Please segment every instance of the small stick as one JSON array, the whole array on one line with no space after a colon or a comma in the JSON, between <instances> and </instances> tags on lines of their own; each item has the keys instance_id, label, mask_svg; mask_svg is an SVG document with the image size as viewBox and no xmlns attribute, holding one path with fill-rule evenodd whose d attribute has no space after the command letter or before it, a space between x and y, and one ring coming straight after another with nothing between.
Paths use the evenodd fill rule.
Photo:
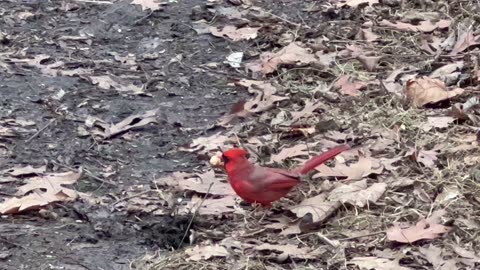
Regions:
<instances>
[{"instance_id":1,"label":"small stick","mask_svg":"<svg viewBox=\"0 0 480 270\"><path fill-rule=\"evenodd\" d=\"M52 119L52 120L39 130L24 142L27 143L29 142L36 137L48 127L54 122L55 122L55 119Z\"/></svg>"},{"instance_id":2,"label":"small stick","mask_svg":"<svg viewBox=\"0 0 480 270\"><path fill-rule=\"evenodd\" d=\"M186 229L185 228L185 232L177 248L178 249L180 248L185 239L187 235L190 230L191 226L192 225L197 213L208 195L209 195L209 193L213 184L213 183L214 182L210 183L209 187L205 195L200 202L199 206L197 208L193 214Z\"/></svg>"}]
</instances>

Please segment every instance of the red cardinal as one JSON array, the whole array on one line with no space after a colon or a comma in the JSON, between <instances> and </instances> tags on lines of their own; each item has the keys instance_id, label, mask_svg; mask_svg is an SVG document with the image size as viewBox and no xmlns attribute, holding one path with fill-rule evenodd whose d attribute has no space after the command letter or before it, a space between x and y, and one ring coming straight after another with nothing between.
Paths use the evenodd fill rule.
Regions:
<instances>
[{"instance_id":1,"label":"red cardinal","mask_svg":"<svg viewBox=\"0 0 480 270\"><path fill-rule=\"evenodd\" d=\"M300 183L300 177L309 172L319 165L332 158L344 151L351 148L347 145L342 145L333 148L326 152L314 157L308 161L301 167L291 170L255 166L247 160L249 155L246 150L239 148L232 148L222 154L222 158L228 177L230 183L234 190L241 198L250 203L259 203L264 206L271 207L271 203L283 197L294 187Z\"/></svg>"}]
</instances>

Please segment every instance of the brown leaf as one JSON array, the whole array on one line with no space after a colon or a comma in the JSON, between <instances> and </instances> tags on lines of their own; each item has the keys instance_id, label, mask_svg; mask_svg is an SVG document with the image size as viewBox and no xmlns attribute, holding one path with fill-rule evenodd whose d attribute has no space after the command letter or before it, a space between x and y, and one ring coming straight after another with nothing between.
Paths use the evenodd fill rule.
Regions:
<instances>
[{"instance_id":1,"label":"brown leaf","mask_svg":"<svg viewBox=\"0 0 480 270\"><path fill-rule=\"evenodd\" d=\"M185 249L185 254L188 256L187 261L197 261L208 260L214 257L226 257L230 254L229 253L226 248L217 244L213 245L214 244L210 244L205 246L200 246L198 245L194 247Z\"/></svg>"},{"instance_id":2,"label":"brown leaf","mask_svg":"<svg viewBox=\"0 0 480 270\"><path fill-rule=\"evenodd\" d=\"M421 150L415 151L414 149L413 153L413 157L417 162L421 163L427 167L434 167L437 157L436 157L438 153L434 150Z\"/></svg>"},{"instance_id":3,"label":"brown leaf","mask_svg":"<svg viewBox=\"0 0 480 270\"><path fill-rule=\"evenodd\" d=\"M307 145L305 144L298 144L291 147L288 147L282 148L278 154L272 154L270 160L273 163L281 163L285 160L289 158L301 156L308 156L309 154L309 149Z\"/></svg>"},{"instance_id":4,"label":"brown leaf","mask_svg":"<svg viewBox=\"0 0 480 270\"><path fill-rule=\"evenodd\" d=\"M289 257L292 259L314 259L318 257L319 253L318 249L313 250L306 247L300 248L295 245L289 244L284 245L276 244L271 244L265 243L255 247L254 249L260 251L269 251L267 250L273 251L277 253L280 252L280 254L273 256L277 257L283 261Z\"/></svg>"},{"instance_id":5,"label":"brown leaf","mask_svg":"<svg viewBox=\"0 0 480 270\"><path fill-rule=\"evenodd\" d=\"M364 4L372 6L372 5L380 3L379 2L379 0L340 0L342 1L337 1L341 3L336 3L336 7L341 8L339 7L348 6L354 8L358 7L360 5Z\"/></svg>"},{"instance_id":6,"label":"brown leaf","mask_svg":"<svg viewBox=\"0 0 480 270\"><path fill-rule=\"evenodd\" d=\"M427 132L435 128L440 128L438 129L446 128L452 123L455 121L455 118L448 116L441 116L439 117L428 117L426 123L421 123L420 127L423 131Z\"/></svg>"},{"instance_id":7,"label":"brown leaf","mask_svg":"<svg viewBox=\"0 0 480 270\"><path fill-rule=\"evenodd\" d=\"M357 266L361 269L395 270L408 270L411 268L400 266L398 260L392 260L384 258L372 257L354 257L346 264L353 264Z\"/></svg>"},{"instance_id":8,"label":"brown leaf","mask_svg":"<svg viewBox=\"0 0 480 270\"><path fill-rule=\"evenodd\" d=\"M359 60L367 71L372 72L376 70L378 65L379 61L383 59L383 56L371 56L359 55L358 57L357 55L357 60Z\"/></svg>"},{"instance_id":9,"label":"brown leaf","mask_svg":"<svg viewBox=\"0 0 480 270\"><path fill-rule=\"evenodd\" d=\"M208 152L213 150L217 151L219 147L223 147L229 143L230 141L230 137L225 135L222 135L222 132L217 132L217 133L210 135L212 136L203 137L199 137L195 139L194 138L192 142L188 147L184 147L180 148L181 151L190 152Z\"/></svg>"},{"instance_id":10,"label":"brown leaf","mask_svg":"<svg viewBox=\"0 0 480 270\"><path fill-rule=\"evenodd\" d=\"M15 167L8 169L4 170L2 173L17 177L20 176L24 176L36 174L41 174L45 172L46 171L46 167L45 165L37 168L35 168L30 165L23 167Z\"/></svg>"},{"instance_id":11,"label":"brown leaf","mask_svg":"<svg viewBox=\"0 0 480 270\"><path fill-rule=\"evenodd\" d=\"M150 9L151 11L155 11L161 9L161 6L167 4L167 2L166 1L156 0L134 0L130 3L132 4L136 4L141 6L143 11L144 10Z\"/></svg>"},{"instance_id":12,"label":"brown leaf","mask_svg":"<svg viewBox=\"0 0 480 270\"><path fill-rule=\"evenodd\" d=\"M253 62L245 65L248 69L255 73L260 73L265 75L273 72L282 65L305 65L316 62L317 60L314 54L311 53L308 49L301 47L301 43L296 42L292 42L287 46L283 48L279 51L275 53L267 52L261 54L259 60Z\"/></svg>"},{"instance_id":13,"label":"brown leaf","mask_svg":"<svg viewBox=\"0 0 480 270\"><path fill-rule=\"evenodd\" d=\"M450 26L451 22L450 20L441 20L435 23L433 23L430 21L422 21L417 25L413 25L409 23L399 22L397 22L393 23L385 19L379 22L379 24L383 26L391 27L396 29L404 31L421 32L431 32L437 29L442 29L447 28Z\"/></svg>"},{"instance_id":14,"label":"brown leaf","mask_svg":"<svg viewBox=\"0 0 480 270\"><path fill-rule=\"evenodd\" d=\"M272 84L268 82L251 80L242 79L235 84L242 86L247 87L250 93L257 93L254 99L247 101L244 105L244 109L249 112L254 113L262 112L273 108L275 103L289 98L273 95L278 91Z\"/></svg>"},{"instance_id":15,"label":"brown leaf","mask_svg":"<svg viewBox=\"0 0 480 270\"><path fill-rule=\"evenodd\" d=\"M330 201L326 200L327 195L322 193L322 194L303 200L299 205L293 206L289 208L290 211L296 214L297 217L302 218L306 215L311 215L313 223L322 222L341 206L341 203L337 201Z\"/></svg>"},{"instance_id":16,"label":"brown leaf","mask_svg":"<svg viewBox=\"0 0 480 270\"><path fill-rule=\"evenodd\" d=\"M352 96L357 96L361 94L360 90L366 89L367 85L367 84L363 82L359 81L355 81L351 76L347 75L343 75L335 82L334 86L338 89L341 94Z\"/></svg>"},{"instance_id":17,"label":"brown leaf","mask_svg":"<svg viewBox=\"0 0 480 270\"><path fill-rule=\"evenodd\" d=\"M231 213L244 214L244 210L236 206L235 196L226 196L222 198L215 199L211 198L207 199L197 196L193 196L191 201L186 205L184 209L180 209L182 213L191 213L198 210L198 214L203 215L212 215L216 216L221 215L227 213Z\"/></svg>"},{"instance_id":18,"label":"brown leaf","mask_svg":"<svg viewBox=\"0 0 480 270\"><path fill-rule=\"evenodd\" d=\"M381 38L380 37L380 36L372 32L371 28L367 28L369 29L362 29L360 30L360 34L362 39L369 43L376 41Z\"/></svg>"},{"instance_id":19,"label":"brown leaf","mask_svg":"<svg viewBox=\"0 0 480 270\"><path fill-rule=\"evenodd\" d=\"M328 201L337 201L343 203L348 203L355 206L362 207L366 206L370 202L375 202L383 195L386 190L387 185L384 183L376 183L371 186L367 188L367 180L360 180L362 181L355 182L348 185L341 185L336 188L332 191L328 197Z\"/></svg>"},{"instance_id":20,"label":"brown leaf","mask_svg":"<svg viewBox=\"0 0 480 270\"><path fill-rule=\"evenodd\" d=\"M323 105L325 104L319 101L314 102L314 101L307 100L304 107L301 111L293 112L291 112L292 118L290 122L293 123L302 118L306 118L312 115L315 110L316 110Z\"/></svg>"},{"instance_id":21,"label":"brown leaf","mask_svg":"<svg viewBox=\"0 0 480 270\"><path fill-rule=\"evenodd\" d=\"M200 193L207 193L217 195L233 195L234 193L232 187L227 183L221 182L216 179L214 170L210 170L202 174L193 174L178 180L178 185L181 190L191 190Z\"/></svg>"},{"instance_id":22,"label":"brown leaf","mask_svg":"<svg viewBox=\"0 0 480 270\"><path fill-rule=\"evenodd\" d=\"M156 114L158 110L149 110L142 114L133 115L128 117L116 124L108 124L104 121L98 118L90 117L86 119L86 126L96 128L93 133L102 137L102 139L108 139L125 132L133 129L145 126L151 123L158 123Z\"/></svg>"},{"instance_id":23,"label":"brown leaf","mask_svg":"<svg viewBox=\"0 0 480 270\"><path fill-rule=\"evenodd\" d=\"M476 36L476 38L473 34L473 30L472 28L468 28L468 29L460 34L452 50L449 55L453 56L458 54L459 53L464 51L470 47L479 44L478 40L479 40L480 36Z\"/></svg>"},{"instance_id":24,"label":"brown leaf","mask_svg":"<svg viewBox=\"0 0 480 270\"><path fill-rule=\"evenodd\" d=\"M419 246L419 250L432 265L434 269L443 270L450 270L457 269L455 260L451 259L446 259L448 260L443 259L442 253L441 249L432 245L431 244L428 248L420 247Z\"/></svg>"},{"instance_id":25,"label":"brown leaf","mask_svg":"<svg viewBox=\"0 0 480 270\"><path fill-rule=\"evenodd\" d=\"M430 239L434 239L438 237L442 234L450 231L452 227L449 227L436 223L439 222L432 218L427 219L420 219L415 226L411 226L406 228L402 228L397 225L392 227L387 230L387 240L392 241L403 243L412 243L419 240Z\"/></svg>"},{"instance_id":26,"label":"brown leaf","mask_svg":"<svg viewBox=\"0 0 480 270\"><path fill-rule=\"evenodd\" d=\"M329 167L324 164L316 167L317 172L312 178L325 177L347 177L347 179L360 179L367 176L371 174L380 174L383 170L383 166L379 160L371 157L366 157L361 155L357 163L350 164L350 166L341 163L337 163L334 167Z\"/></svg>"},{"instance_id":27,"label":"brown leaf","mask_svg":"<svg viewBox=\"0 0 480 270\"><path fill-rule=\"evenodd\" d=\"M238 28L234 26L228 25L219 30L218 31L217 27L210 27L209 29L212 34L213 35L219 37L227 37L231 39L233 41L248 40L256 38L258 34L258 29L259 31L260 27L248 27Z\"/></svg>"},{"instance_id":28,"label":"brown leaf","mask_svg":"<svg viewBox=\"0 0 480 270\"><path fill-rule=\"evenodd\" d=\"M406 85L405 92L407 99L410 100L415 107L421 107L425 105L430 103L434 103L448 99L460 94L461 94L465 91L460 88L456 88L450 91L448 91L444 83L438 79L434 79L427 77L423 77L415 80L409 80Z\"/></svg>"},{"instance_id":29,"label":"brown leaf","mask_svg":"<svg viewBox=\"0 0 480 270\"><path fill-rule=\"evenodd\" d=\"M100 76L90 76L90 79L94 85L99 85L97 86L103 89L110 90L110 88L112 88L120 92L130 92L136 95L147 95L144 91L143 87L139 87L134 85L130 83L123 82L123 79L112 75L104 75Z\"/></svg>"},{"instance_id":30,"label":"brown leaf","mask_svg":"<svg viewBox=\"0 0 480 270\"><path fill-rule=\"evenodd\" d=\"M280 235L290 235L299 234L301 233L300 224L300 220L294 221L295 222L290 221L287 217L283 216L282 216L278 218L270 219L271 223L267 224L263 227L276 230L281 230Z\"/></svg>"},{"instance_id":31,"label":"brown leaf","mask_svg":"<svg viewBox=\"0 0 480 270\"><path fill-rule=\"evenodd\" d=\"M49 204L53 202L74 199L77 197L77 193L73 190L64 187L61 185L74 183L81 177L82 171L80 168L78 172L52 173L28 179L26 184L20 187L17 192L17 195L24 197L8 199L0 204L0 213L5 214L10 214L38 208ZM30 191L31 193L27 195Z\"/></svg>"}]
</instances>

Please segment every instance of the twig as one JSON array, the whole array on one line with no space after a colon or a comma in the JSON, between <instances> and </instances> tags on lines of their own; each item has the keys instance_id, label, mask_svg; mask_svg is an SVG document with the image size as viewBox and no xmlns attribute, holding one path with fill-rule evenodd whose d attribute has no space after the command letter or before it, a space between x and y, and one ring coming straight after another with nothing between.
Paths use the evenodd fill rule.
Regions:
<instances>
[{"instance_id":1,"label":"twig","mask_svg":"<svg viewBox=\"0 0 480 270\"><path fill-rule=\"evenodd\" d=\"M39 130L24 142L27 143L29 142L36 137L48 127L54 122L55 122L55 119L52 119L52 120Z\"/></svg>"},{"instance_id":2,"label":"twig","mask_svg":"<svg viewBox=\"0 0 480 270\"><path fill-rule=\"evenodd\" d=\"M334 248L338 248L339 244L340 244L338 240L331 240L324 235L320 233L317 233L317 235L322 242L329 245Z\"/></svg>"},{"instance_id":3,"label":"twig","mask_svg":"<svg viewBox=\"0 0 480 270\"><path fill-rule=\"evenodd\" d=\"M83 169L86 175L102 183L108 184L113 186L117 186L117 184L113 183L98 177L88 170L87 169ZM76 169L64 164L63 164L53 161L53 163L57 165L65 168L71 170L76 170Z\"/></svg>"},{"instance_id":4,"label":"twig","mask_svg":"<svg viewBox=\"0 0 480 270\"><path fill-rule=\"evenodd\" d=\"M128 200L132 198L138 197L148 193L151 192L155 191L153 190L149 190L145 191L129 196L119 199L110 205L113 206L114 206L120 202Z\"/></svg>"},{"instance_id":5,"label":"twig","mask_svg":"<svg viewBox=\"0 0 480 270\"><path fill-rule=\"evenodd\" d=\"M199 210L209 193L213 184L213 183L214 182L210 183L209 187L205 195L200 202L199 206L196 209L191 218L183 236L181 240L178 245L177 249L179 249L184 241L188 233Z\"/></svg>"},{"instance_id":6,"label":"twig","mask_svg":"<svg viewBox=\"0 0 480 270\"><path fill-rule=\"evenodd\" d=\"M359 238L368 237L368 236L372 236L380 234L384 234L387 232L385 231L381 231L379 232L378 232L367 234L355 236L346 238L338 239L340 241L344 241L351 240Z\"/></svg>"}]
</instances>

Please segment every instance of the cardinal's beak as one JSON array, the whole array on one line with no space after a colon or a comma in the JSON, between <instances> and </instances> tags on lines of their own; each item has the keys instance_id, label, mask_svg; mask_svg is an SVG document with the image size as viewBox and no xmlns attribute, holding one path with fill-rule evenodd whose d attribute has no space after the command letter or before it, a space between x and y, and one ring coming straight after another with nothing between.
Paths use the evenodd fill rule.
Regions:
<instances>
[{"instance_id":1,"label":"cardinal's beak","mask_svg":"<svg viewBox=\"0 0 480 270\"><path fill-rule=\"evenodd\" d=\"M224 164L223 153L219 151L215 155L210 158L210 164L214 167L222 167L226 164Z\"/></svg>"}]
</instances>

